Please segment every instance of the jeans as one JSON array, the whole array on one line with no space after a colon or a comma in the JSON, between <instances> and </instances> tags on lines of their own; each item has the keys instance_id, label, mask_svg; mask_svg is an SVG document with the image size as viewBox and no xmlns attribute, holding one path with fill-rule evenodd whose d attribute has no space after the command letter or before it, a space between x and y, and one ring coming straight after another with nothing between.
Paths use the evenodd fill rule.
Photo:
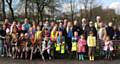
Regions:
<instances>
[{"instance_id":1,"label":"jeans","mask_svg":"<svg viewBox=\"0 0 120 64\"><path fill-rule=\"evenodd\" d=\"M0 39L0 55L4 54L4 40L2 39Z\"/></svg>"}]
</instances>

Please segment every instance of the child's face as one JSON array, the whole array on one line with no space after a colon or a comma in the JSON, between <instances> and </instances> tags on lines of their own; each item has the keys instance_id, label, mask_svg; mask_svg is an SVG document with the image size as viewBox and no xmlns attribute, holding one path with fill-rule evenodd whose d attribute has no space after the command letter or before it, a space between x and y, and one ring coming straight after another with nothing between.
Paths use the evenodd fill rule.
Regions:
<instances>
[{"instance_id":1,"label":"child's face","mask_svg":"<svg viewBox=\"0 0 120 64\"><path fill-rule=\"evenodd\" d=\"M59 35L62 36L62 32L59 32Z\"/></svg>"},{"instance_id":2,"label":"child's face","mask_svg":"<svg viewBox=\"0 0 120 64\"><path fill-rule=\"evenodd\" d=\"M90 36L93 36L93 33L90 33Z\"/></svg>"},{"instance_id":3,"label":"child's face","mask_svg":"<svg viewBox=\"0 0 120 64\"><path fill-rule=\"evenodd\" d=\"M41 27L37 26L37 30L40 30L40 28Z\"/></svg>"},{"instance_id":4,"label":"child's face","mask_svg":"<svg viewBox=\"0 0 120 64\"><path fill-rule=\"evenodd\" d=\"M23 37L24 35L22 32L20 36Z\"/></svg>"},{"instance_id":5,"label":"child's face","mask_svg":"<svg viewBox=\"0 0 120 64\"><path fill-rule=\"evenodd\" d=\"M84 37L85 36L81 35L81 39L84 39Z\"/></svg>"},{"instance_id":6,"label":"child's face","mask_svg":"<svg viewBox=\"0 0 120 64\"><path fill-rule=\"evenodd\" d=\"M78 32L74 32L74 36L78 36Z\"/></svg>"},{"instance_id":7,"label":"child's face","mask_svg":"<svg viewBox=\"0 0 120 64\"><path fill-rule=\"evenodd\" d=\"M109 40L111 39L108 37L106 37L107 42Z\"/></svg>"},{"instance_id":8,"label":"child's face","mask_svg":"<svg viewBox=\"0 0 120 64\"><path fill-rule=\"evenodd\" d=\"M48 41L48 37L46 35L45 40L46 41Z\"/></svg>"},{"instance_id":9,"label":"child's face","mask_svg":"<svg viewBox=\"0 0 120 64\"><path fill-rule=\"evenodd\" d=\"M32 27L30 27L29 29L30 33L32 31Z\"/></svg>"}]
</instances>

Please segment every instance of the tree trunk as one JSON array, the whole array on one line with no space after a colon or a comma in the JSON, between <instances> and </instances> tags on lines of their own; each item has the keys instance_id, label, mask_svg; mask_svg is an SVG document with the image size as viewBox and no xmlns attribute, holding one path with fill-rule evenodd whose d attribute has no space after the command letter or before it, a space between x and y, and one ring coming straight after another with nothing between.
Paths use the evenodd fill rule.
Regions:
<instances>
[{"instance_id":1,"label":"tree trunk","mask_svg":"<svg viewBox=\"0 0 120 64\"><path fill-rule=\"evenodd\" d=\"M27 4L28 0L25 0L25 17L27 18L28 13L27 12Z\"/></svg>"},{"instance_id":2,"label":"tree trunk","mask_svg":"<svg viewBox=\"0 0 120 64\"><path fill-rule=\"evenodd\" d=\"M14 11L11 4L10 6L9 4L10 12L11 10L12 20L16 19L15 18L14 15Z\"/></svg>"},{"instance_id":3,"label":"tree trunk","mask_svg":"<svg viewBox=\"0 0 120 64\"><path fill-rule=\"evenodd\" d=\"M5 0L2 0L2 9L3 15L2 16L4 20L6 17L5 6Z\"/></svg>"},{"instance_id":4,"label":"tree trunk","mask_svg":"<svg viewBox=\"0 0 120 64\"><path fill-rule=\"evenodd\" d=\"M43 21L43 15L42 12L44 11L40 11L40 20Z\"/></svg>"},{"instance_id":5,"label":"tree trunk","mask_svg":"<svg viewBox=\"0 0 120 64\"><path fill-rule=\"evenodd\" d=\"M12 7L12 1L14 0L8 0L10 1L6 0L7 4L8 3L10 11L11 11L12 19L13 21L15 19L14 15L14 11Z\"/></svg>"},{"instance_id":6,"label":"tree trunk","mask_svg":"<svg viewBox=\"0 0 120 64\"><path fill-rule=\"evenodd\" d=\"M39 19L40 15L39 17L40 9L38 1L36 4L37 6L37 22L41 21Z\"/></svg>"},{"instance_id":7,"label":"tree trunk","mask_svg":"<svg viewBox=\"0 0 120 64\"><path fill-rule=\"evenodd\" d=\"M35 11L34 13L34 3L32 1L32 9L31 7L32 11L32 19L35 20L34 15Z\"/></svg>"}]
</instances>

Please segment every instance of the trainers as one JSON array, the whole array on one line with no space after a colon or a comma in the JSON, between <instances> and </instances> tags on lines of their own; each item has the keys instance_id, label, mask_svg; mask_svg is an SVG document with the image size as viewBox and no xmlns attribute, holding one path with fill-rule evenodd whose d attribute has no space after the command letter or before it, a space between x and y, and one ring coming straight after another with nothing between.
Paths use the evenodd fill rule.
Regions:
<instances>
[{"instance_id":1,"label":"trainers","mask_svg":"<svg viewBox=\"0 0 120 64\"><path fill-rule=\"evenodd\" d=\"M2 57L4 57L3 53L1 56Z\"/></svg>"}]
</instances>

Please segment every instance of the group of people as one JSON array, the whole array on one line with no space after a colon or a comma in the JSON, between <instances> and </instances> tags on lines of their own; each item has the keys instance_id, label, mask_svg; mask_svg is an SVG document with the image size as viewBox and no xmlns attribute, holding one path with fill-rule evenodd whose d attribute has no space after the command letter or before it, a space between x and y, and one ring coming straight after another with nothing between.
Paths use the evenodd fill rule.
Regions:
<instances>
[{"instance_id":1,"label":"group of people","mask_svg":"<svg viewBox=\"0 0 120 64\"><path fill-rule=\"evenodd\" d=\"M13 21L12 24L10 24L8 19L5 19L4 22L1 27L0 32L0 55L10 57L14 59L21 58L25 58L25 59L29 58L31 61L36 52L38 52L39 53L43 61L44 60L47 58L50 59L54 59L59 56L60 58L64 58L66 54L73 58L77 58L79 60L85 60L85 55L87 55L88 56L90 61L94 61L95 54L96 52L94 51L98 50L98 49L103 51L104 53L104 58L107 59L112 59L112 54L114 49L112 40L120 40L120 31L118 27L111 22L110 22L107 24L105 24L105 23L100 16L97 16L96 18L96 22L91 21L87 21L86 17L82 19L81 22L80 22L76 20L72 22L67 19L62 20L61 22L57 22L53 21L49 22L49 20L46 20L42 22L37 23L35 22L30 22L26 17L25 19L23 23L22 23L18 21Z\"/></svg>"}]
</instances>

